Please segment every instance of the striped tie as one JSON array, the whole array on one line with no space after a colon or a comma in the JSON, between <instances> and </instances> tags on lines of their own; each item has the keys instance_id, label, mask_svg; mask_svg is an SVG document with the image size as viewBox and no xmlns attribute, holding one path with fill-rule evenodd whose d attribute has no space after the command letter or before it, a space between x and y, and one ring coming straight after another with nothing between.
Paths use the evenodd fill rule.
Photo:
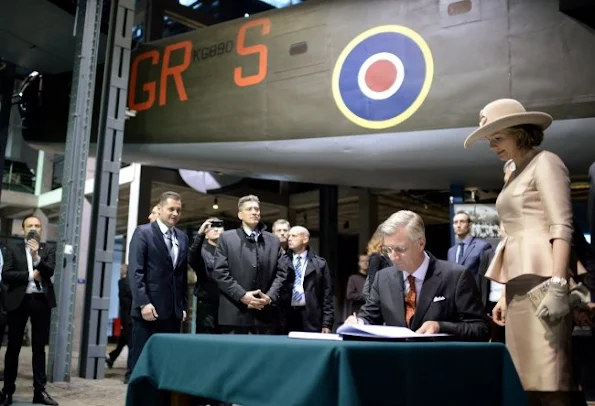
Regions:
<instances>
[{"instance_id":1,"label":"striped tie","mask_svg":"<svg viewBox=\"0 0 595 406\"><path fill-rule=\"evenodd\" d=\"M296 304L304 302L304 294L302 282L303 278L302 265L300 256L297 256L296 261L294 266L295 270L295 278L293 290L292 301Z\"/></svg>"}]
</instances>

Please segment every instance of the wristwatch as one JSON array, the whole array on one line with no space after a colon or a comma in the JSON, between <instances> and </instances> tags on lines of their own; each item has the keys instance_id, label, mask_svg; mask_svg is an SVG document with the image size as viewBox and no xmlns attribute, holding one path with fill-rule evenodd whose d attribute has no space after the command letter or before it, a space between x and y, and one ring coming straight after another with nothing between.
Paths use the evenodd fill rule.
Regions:
<instances>
[{"instance_id":1,"label":"wristwatch","mask_svg":"<svg viewBox=\"0 0 595 406\"><path fill-rule=\"evenodd\" d=\"M550 278L551 283L556 284L562 286L566 286L568 283L567 279L558 276L554 276Z\"/></svg>"}]
</instances>

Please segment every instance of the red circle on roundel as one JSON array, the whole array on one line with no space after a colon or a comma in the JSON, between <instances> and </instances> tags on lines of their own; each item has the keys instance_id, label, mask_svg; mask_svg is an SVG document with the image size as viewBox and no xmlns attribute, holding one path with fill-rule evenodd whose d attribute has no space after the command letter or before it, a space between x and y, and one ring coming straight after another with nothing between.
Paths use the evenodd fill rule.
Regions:
<instances>
[{"instance_id":1,"label":"red circle on roundel","mask_svg":"<svg viewBox=\"0 0 595 406\"><path fill-rule=\"evenodd\" d=\"M365 75L365 83L373 92L382 92L387 90L395 83L398 74L396 66L391 62L386 59L377 61L370 65Z\"/></svg>"}]
</instances>

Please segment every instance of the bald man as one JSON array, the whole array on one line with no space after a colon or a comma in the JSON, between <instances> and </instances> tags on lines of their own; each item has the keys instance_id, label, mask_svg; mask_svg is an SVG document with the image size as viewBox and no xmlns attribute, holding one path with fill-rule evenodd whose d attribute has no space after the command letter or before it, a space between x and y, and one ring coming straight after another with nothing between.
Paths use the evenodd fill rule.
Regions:
<instances>
[{"instance_id":1,"label":"bald man","mask_svg":"<svg viewBox=\"0 0 595 406\"><path fill-rule=\"evenodd\" d=\"M291 302L288 307L287 322L289 331L294 331L330 333L334 323L334 298L331 274L325 259L317 255L309 246L310 232L302 226L296 226L289 229L288 240L288 249L285 254L292 265L290 269L289 284L291 291Z\"/></svg>"},{"instance_id":2,"label":"bald man","mask_svg":"<svg viewBox=\"0 0 595 406\"><path fill-rule=\"evenodd\" d=\"M148 217L149 222L152 223L156 220L159 215L159 205L155 205L152 209L150 214Z\"/></svg>"}]
</instances>

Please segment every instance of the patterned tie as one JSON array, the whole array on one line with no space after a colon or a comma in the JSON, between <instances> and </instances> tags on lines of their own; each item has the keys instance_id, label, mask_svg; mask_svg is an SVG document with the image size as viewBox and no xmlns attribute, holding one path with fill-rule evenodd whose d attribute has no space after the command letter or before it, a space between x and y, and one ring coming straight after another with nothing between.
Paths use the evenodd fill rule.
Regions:
<instances>
[{"instance_id":1,"label":"patterned tie","mask_svg":"<svg viewBox=\"0 0 595 406\"><path fill-rule=\"evenodd\" d=\"M165 237L166 245L168 249L168 251L172 260L173 263L175 259L175 257L173 247L173 243L172 232L171 230L167 230L165 234Z\"/></svg>"},{"instance_id":2,"label":"patterned tie","mask_svg":"<svg viewBox=\"0 0 595 406\"><path fill-rule=\"evenodd\" d=\"M302 303L304 300L304 293L302 283L303 274L302 270L301 257L297 255L296 261L294 266L295 270L295 278L293 290L292 301L295 303Z\"/></svg>"},{"instance_id":3,"label":"patterned tie","mask_svg":"<svg viewBox=\"0 0 595 406\"><path fill-rule=\"evenodd\" d=\"M405 314L407 326L411 329L411 324L416 308L416 298L417 294L416 293L415 278L412 274L408 276L409 288L409 292L405 296L404 300L405 302L406 314Z\"/></svg>"},{"instance_id":4,"label":"patterned tie","mask_svg":"<svg viewBox=\"0 0 595 406\"><path fill-rule=\"evenodd\" d=\"M464 250L464 242L460 242L459 244L459 248L457 260L456 262L459 264L461 264L463 258Z\"/></svg>"}]
</instances>

